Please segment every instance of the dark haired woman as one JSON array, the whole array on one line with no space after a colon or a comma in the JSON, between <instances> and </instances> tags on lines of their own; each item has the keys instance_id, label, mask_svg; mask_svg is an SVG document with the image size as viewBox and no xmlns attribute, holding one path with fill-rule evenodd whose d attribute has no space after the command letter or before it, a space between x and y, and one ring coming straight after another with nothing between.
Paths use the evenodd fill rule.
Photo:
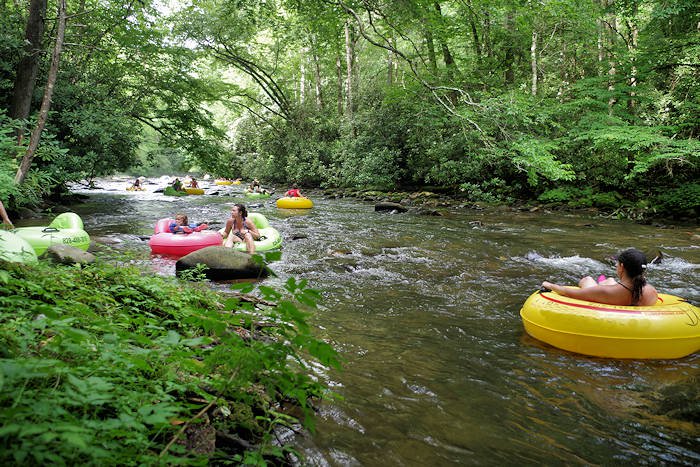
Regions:
<instances>
[{"instance_id":1,"label":"dark haired woman","mask_svg":"<svg viewBox=\"0 0 700 467\"><path fill-rule=\"evenodd\" d=\"M647 264L646 256L640 251L635 249L629 249L620 253L617 258L616 271L619 280L609 278L598 284L590 275L579 280L579 289L566 287L546 281L542 282L542 287L552 290L561 295L577 299L613 305L632 306L649 306L657 303L657 292L655 288L646 282L645 276Z\"/></svg>"},{"instance_id":2,"label":"dark haired woman","mask_svg":"<svg viewBox=\"0 0 700 467\"><path fill-rule=\"evenodd\" d=\"M226 220L226 224L223 232L224 246L229 248L233 247L233 244L239 242L245 242L248 254L253 254L255 251L254 241L260 238L260 234L256 226L253 221L247 218L247 210L243 204L235 204L231 210L231 217Z\"/></svg>"}]
</instances>

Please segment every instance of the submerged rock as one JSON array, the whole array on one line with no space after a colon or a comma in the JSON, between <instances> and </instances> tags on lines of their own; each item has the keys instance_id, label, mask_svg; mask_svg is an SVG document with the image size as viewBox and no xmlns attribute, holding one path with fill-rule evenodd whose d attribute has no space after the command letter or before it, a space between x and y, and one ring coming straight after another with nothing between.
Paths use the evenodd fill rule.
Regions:
<instances>
[{"instance_id":1,"label":"submerged rock","mask_svg":"<svg viewBox=\"0 0 700 467\"><path fill-rule=\"evenodd\" d=\"M700 385L698 385L698 378L692 377L687 380L678 382L661 389L656 413L665 415L671 418L696 423L700 423Z\"/></svg>"},{"instance_id":2,"label":"submerged rock","mask_svg":"<svg viewBox=\"0 0 700 467\"><path fill-rule=\"evenodd\" d=\"M407 208L399 203L389 202L380 202L375 205L375 211L394 211L400 213L406 212Z\"/></svg>"},{"instance_id":3,"label":"submerged rock","mask_svg":"<svg viewBox=\"0 0 700 467\"><path fill-rule=\"evenodd\" d=\"M221 246L210 246L191 253L181 258L176 263L176 274L179 276L182 272L195 268L199 263L208 266L204 273L209 280L257 279L269 276L269 269L261 262L254 259L252 255Z\"/></svg>"}]
</instances>

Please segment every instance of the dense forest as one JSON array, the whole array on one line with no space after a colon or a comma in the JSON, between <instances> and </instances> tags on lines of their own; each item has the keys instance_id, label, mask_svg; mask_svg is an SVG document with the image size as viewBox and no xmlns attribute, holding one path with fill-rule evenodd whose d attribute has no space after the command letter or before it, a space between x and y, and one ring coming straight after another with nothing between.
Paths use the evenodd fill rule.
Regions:
<instances>
[{"instance_id":1,"label":"dense forest","mask_svg":"<svg viewBox=\"0 0 700 467\"><path fill-rule=\"evenodd\" d=\"M586 1L456 0L429 1L301 0L102 1L3 0L0 6L0 108L1 129L0 197L12 208L35 203L72 182L125 171L150 174L193 168L219 176L257 177L268 183L296 183L308 187L346 187L391 190L430 187L477 201L510 202L524 200L696 217L700 204L700 4L695 0L590 0Z\"/></svg>"}]
</instances>

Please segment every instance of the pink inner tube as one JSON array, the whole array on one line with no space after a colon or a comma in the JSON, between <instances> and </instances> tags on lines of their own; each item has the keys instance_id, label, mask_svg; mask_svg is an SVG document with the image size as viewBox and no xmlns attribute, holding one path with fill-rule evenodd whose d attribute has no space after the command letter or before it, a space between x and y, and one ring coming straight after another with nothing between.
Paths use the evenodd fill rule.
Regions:
<instances>
[{"instance_id":1,"label":"pink inner tube","mask_svg":"<svg viewBox=\"0 0 700 467\"><path fill-rule=\"evenodd\" d=\"M157 221L154 232L149 242L152 254L156 254L172 256L184 256L190 253L209 246L220 246L223 240L221 235L217 231L211 230L203 230L199 232L194 232L190 234L173 234L168 231L169 225L175 220L166 218Z\"/></svg>"}]
</instances>

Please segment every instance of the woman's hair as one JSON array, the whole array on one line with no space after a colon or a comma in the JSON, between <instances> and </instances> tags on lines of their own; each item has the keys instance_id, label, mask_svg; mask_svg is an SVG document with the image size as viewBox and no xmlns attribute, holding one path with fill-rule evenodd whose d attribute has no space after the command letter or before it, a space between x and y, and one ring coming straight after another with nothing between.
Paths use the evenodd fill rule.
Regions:
<instances>
[{"instance_id":1,"label":"woman's hair","mask_svg":"<svg viewBox=\"0 0 700 467\"><path fill-rule=\"evenodd\" d=\"M239 212L240 212L243 219L247 219L246 218L248 214L246 209L244 205L240 203L235 203L237 204L233 205L237 207Z\"/></svg>"},{"instance_id":2,"label":"woman's hair","mask_svg":"<svg viewBox=\"0 0 700 467\"><path fill-rule=\"evenodd\" d=\"M183 213L178 213L177 215L176 213L175 219L176 221L180 219L182 219L182 223L183 225L187 225L188 223L188 216Z\"/></svg>"},{"instance_id":3,"label":"woman's hair","mask_svg":"<svg viewBox=\"0 0 700 467\"><path fill-rule=\"evenodd\" d=\"M647 264L646 256L639 250L632 248L623 251L617 256L617 261L623 265L627 274L632 279L632 305L636 305L641 298L643 288L646 283L645 275Z\"/></svg>"}]
</instances>

